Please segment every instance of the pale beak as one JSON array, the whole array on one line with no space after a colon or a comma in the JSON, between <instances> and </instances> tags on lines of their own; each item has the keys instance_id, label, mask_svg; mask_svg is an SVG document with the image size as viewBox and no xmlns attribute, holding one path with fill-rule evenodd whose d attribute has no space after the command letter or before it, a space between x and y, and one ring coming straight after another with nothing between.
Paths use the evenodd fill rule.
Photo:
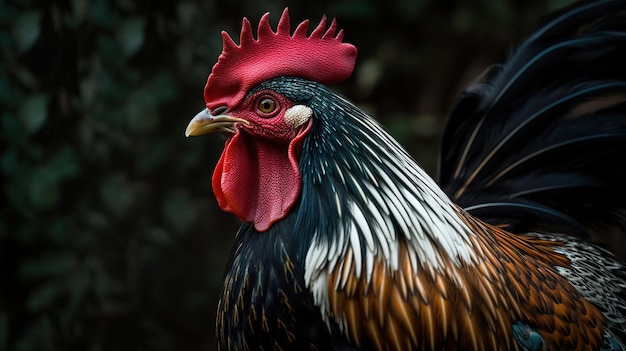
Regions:
<instances>
[{"instance_id":1,"label":"pale beak","mask_svg":"<svg viewBox=\"0 0 626 351\"><path fill-rule=\"evenodd\" d=\"M186 137L202 135L215 132L236 133L235 123L239 123L250 124L246 120L226 115L211 116L209 109L205 109L200 112L191 120L186 129L185 133Z\"/></svg>"}]
</instances>

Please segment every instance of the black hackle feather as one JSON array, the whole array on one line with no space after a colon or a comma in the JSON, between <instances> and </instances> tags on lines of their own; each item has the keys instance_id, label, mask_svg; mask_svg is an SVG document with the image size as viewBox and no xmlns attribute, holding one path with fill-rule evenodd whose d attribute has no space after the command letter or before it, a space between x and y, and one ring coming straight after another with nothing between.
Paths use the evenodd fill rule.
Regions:
<instances>
[{"instance_id":1,"label":"black hackle feather","mask_svg":"<svg viewBox=\"0 0 626 351\"><path fill-rule=\"evenodd\" d=\"M553 16L521 45L504 64L493 68L485 82L475 84L462 93L451 115L442 142L438 179L445 192L458 204L480 218L515 232L534 231L552 231L584 236L596 230L605 230L625 223L626 185L626 1L601 0L566 9Z\"/></svg>"}]
</instances>

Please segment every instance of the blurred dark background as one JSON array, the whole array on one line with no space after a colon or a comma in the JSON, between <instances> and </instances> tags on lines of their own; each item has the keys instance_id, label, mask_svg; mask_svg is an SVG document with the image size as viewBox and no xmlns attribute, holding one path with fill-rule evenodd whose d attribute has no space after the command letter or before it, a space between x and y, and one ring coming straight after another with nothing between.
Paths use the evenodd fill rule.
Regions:
<instances>
[{"instance_id":1,"label":"blurred dark background","mask_svg":"<svg viewBox=\"0 0 626 351\"><path fill-rule=\"evenodd\" d=\"M256 24L263 13L270 10L274 26L283 8L289 5L293 24L309 17L315 25L323 13L338 19L347 39L360 49L355 76L335 88L378 117L431 174L435 171L439 138L447 112L457 93L492 62L500 61L531 30L541 16L572 1L516 0L435 1L417 0L377 1L242 1L22 0L0 0L0 171L2 183L0 218L0 350L214 350L214 313L223 271L239 221L218 209L209 182L224 141L218 136L186 139L182 133L191 117L204 106L202 91L207 77L221 50L220 30L228 30L236 39L243 15ZM625 257L624 241L611 244Z\"/></svg>"}]
</instances>

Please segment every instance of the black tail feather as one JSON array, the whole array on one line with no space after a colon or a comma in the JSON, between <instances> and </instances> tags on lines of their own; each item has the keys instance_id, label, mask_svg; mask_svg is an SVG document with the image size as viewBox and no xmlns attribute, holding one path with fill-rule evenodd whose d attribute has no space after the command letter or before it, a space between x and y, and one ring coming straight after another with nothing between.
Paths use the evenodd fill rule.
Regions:
<instances>
[{"instance_id":1,"label":"black tail feather","mask_svg":"<svg viewBox=\"0 0 626 351\"><path fill-rule=\"evenodd\" d=\"M463 93L451 115L444 137L439 172L439 183L455 202L477 216L498 225L506 225L511 231L558 231L585 236L592 230L624 224L624 210L626 206L626 2L619 0L601 0L575 5L553 16L512 55L508 62L493 69L486 82L474 85Z\"/></svg>"}]
</instances>

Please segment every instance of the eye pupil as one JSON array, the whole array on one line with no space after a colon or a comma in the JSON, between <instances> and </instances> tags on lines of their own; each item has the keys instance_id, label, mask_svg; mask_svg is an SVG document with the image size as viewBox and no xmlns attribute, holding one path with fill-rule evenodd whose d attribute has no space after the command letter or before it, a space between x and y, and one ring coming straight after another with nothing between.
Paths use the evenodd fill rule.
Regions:
<instances>
[{"instance_id":1,"label":"eye pupil","mask_svg":"<svg viewBox=\"0 0 626 351\"><path fill-rule=\"evenodd\" d=\"M258 105L258 109L263 113L269 113L273 112L276 108L276 103L273 99L269 98L264 98L262 99L261 99Z\"/></svg>"}]
</instances>

